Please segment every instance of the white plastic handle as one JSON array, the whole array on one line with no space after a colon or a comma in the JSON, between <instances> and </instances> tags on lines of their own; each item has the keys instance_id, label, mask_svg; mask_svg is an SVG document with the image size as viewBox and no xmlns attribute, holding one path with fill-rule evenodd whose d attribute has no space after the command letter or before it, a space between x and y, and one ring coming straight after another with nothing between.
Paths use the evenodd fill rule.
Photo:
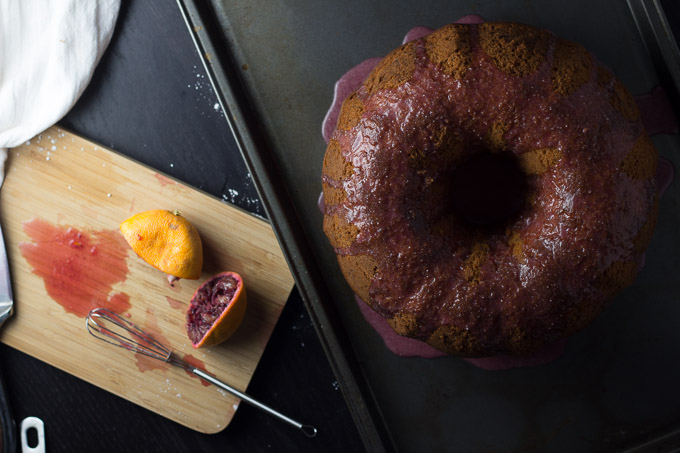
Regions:
<instances>
[{"instance_id":1,"label":"white plastic handle","mask_svg":"<svg viewBox=\"0 0 680 453\"><path fill-rule=\"evenodd\" d=\"M44 431L44 423L40 418L34 417L27 417L21 421L21 453L46 453ZM27 439L27 431L32 428L36 428L38 444L34 447L29 447Z\"/></svg>"}]
</instances>

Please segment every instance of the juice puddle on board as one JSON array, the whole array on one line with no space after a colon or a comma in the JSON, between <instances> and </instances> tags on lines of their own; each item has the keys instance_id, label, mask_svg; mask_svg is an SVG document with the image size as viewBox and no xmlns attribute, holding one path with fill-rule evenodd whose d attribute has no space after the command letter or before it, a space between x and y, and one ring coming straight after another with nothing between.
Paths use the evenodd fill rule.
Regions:
<instances>
[{"instance_id":1,"label":"juice puddle on board","mask_svg":"<svg viewBox=\"0 0 680 453\"><path fill-rule=\"evenodd\" d=\"M91 309L98 307L108 308L118 313L122 313L130 309L129 295L119 292L111 295L113 284L125 281L128 273L128 267L126 262L128 246L120 234L116 230L86 231L70 226L54 225L41 219L33 219L22 224L24 232L31 238L31 242L19 243L20 252L32 268L32 272L42 278L48 295L68 312L80 317L86 317Z\"/></svg>"}]
</instances>

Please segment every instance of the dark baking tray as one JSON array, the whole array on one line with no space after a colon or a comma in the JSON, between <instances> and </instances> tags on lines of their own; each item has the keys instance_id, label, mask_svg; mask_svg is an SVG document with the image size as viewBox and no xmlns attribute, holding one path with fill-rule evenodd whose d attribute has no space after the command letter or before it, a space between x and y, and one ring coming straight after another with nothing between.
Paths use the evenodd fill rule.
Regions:
<instances>
[{"instance_id":1,"label":"dark baking tray","mask_svg":"<svg viewBox=\"0 0 680 453\"><path fill-rule=\"evenodd\" d=\"M324 144L320 132L321 122L332 98L334 82L349 68L367 58L383 55L399 44L406 31L419 24L435 28L470 13L480 14L488 19L518 21L550 29L561 36L582 43L617 74L634 94L642 94L661 84L673 100L677 97L673 68L663 51L668 48L658 20L663 14L656 1L500 1L484 3L473 1L393 2L386 0L352 1L178 0L268 214L368 450L444 451L669 451L680 444L680 361L675 348L680 342L680 279L671 277L678 269L680 217L678 184L673 184L662 201L658 226L647 256L647 264L633 286L624 292L593 324L570 340L562 358L542 367L485 373L455 358L429 360L394 357L363 320L337 268L335 258L320 230L321 216L317 209ZM653 138L661 154L678 166L679 137L666 135Z\"/></svg>"}]
</instances>

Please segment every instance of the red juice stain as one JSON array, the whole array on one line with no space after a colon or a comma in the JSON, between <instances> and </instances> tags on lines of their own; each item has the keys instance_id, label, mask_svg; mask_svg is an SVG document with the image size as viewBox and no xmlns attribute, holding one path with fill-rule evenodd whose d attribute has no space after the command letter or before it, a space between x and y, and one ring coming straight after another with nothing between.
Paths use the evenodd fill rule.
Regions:
<instances>
[{"instance_id":1,"label":"red juice stain","mask_svg":"<svg viewBox=\"0 0 680 453\"><path fill-rule=\"evenodd\" d=\"M32 272L42 278L48 295L68 312L80 317L86 317L91 309L98 307L105 307L121 313L130 309L129 295L118 293L108 297L113 285L126 279L128 272L126 260L129 247L117 230L86 231L70 226L55 225L41 219L34 219L23 223L23 229L32 241L19 244L20 251L32 268Z\"/></svg>"},{"instance_id":2,"label":"red juice stain","mask_svg":"<svg viewBox=\"0 0 680 453\"><path fill-rule=\"evenodd\" d=\"M176 309L183 309L185 305L182 301L173 298L166 295L166 299L171 308Z\"/></svg>"},{"instance_id":3,"label":"red juice stain","mask_svg":"<svg viewBox=\"0 0 680 453\"><path fill-rule=\"evenodd\" d=\"M164 370L170 367L170 365L164 362L147 356L136 352L136 366L140 372L144 372L156 369Z\"/></svg>"},{"instance_id":4,"label":"red juice stain","mask_svg":"<svg viewBox=\"0 0 680 453\"><path fill-rule=\"evenodd\" d=\"M177 184L175 181L161 174L156 173L154 176L158 181L162 188L170 184Z\"/></svg>"},{"instance_id":5,"label":"red juice stain","mask_svg":"<svg viewBox=\"0 0 680 453\"><path fill-rule=\"evenodd\" d=\"M144 332L150 335L156 341L167 347L171 347L167 338L163 334L158 324L155 313L147 307L145 323L143 328ZM137 367L140 372L143 372L155 369L167 369L170 365L161 360L155 359L139 353L136 353ZM146 344L142 344L142 346L147 346Z\"/></svg>"},{"instance_id":6,"label":"red juice stain","mask_svg":"<svg viewBox=\"0 0 680 453\"><path fill-rule=\"evenodd\" d=\"M184 355L183 360L188 363L188 364L205 372L208 373L205 367L205 363L199 359L191 355L188 354ZM205 386L209 386L211 384L203 379L199 378L201 384ZM198 377L187 370L186 373L193 377Z\"/></svg>"},{"instance_id":7,"label":"red juice stain","mask_svg":"<svg viewBox=\"0 0 680 453\"><path fill-rule=\"evenodd\" d=\"M116 313L123 313L130 309L131 305L129 295L125 293L117 293L107 298L107 308L108 308Z\"/></svg>"}]
</instances>

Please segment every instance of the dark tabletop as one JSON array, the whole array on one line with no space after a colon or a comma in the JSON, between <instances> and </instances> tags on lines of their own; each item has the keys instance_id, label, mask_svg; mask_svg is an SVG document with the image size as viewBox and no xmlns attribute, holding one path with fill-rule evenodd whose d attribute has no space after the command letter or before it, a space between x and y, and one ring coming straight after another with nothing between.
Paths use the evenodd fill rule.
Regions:
<instances>
[{"instance_id":1,"label":"dark tabletop","mask_svg":"<svg viewBox=\"0 0 680 453\"><path fill-rule=\"evenodd\" d=\"M297 420L317 426L319 435L309 440L301 432L245 404L241 404L231 424L218 434L207 435L190 430L0 343L0 366L17 426L26 416L36 416L45 421L47 452L125 452L358 451L363 448L351 417L297 289L293 290L247 390L248 394ZM74 108L60 123L64 127L259 216L266 217L249 174L237 149L177 6L174 2L123 1L114 36L86 91Z\"/></svg>"}]
</instances>

